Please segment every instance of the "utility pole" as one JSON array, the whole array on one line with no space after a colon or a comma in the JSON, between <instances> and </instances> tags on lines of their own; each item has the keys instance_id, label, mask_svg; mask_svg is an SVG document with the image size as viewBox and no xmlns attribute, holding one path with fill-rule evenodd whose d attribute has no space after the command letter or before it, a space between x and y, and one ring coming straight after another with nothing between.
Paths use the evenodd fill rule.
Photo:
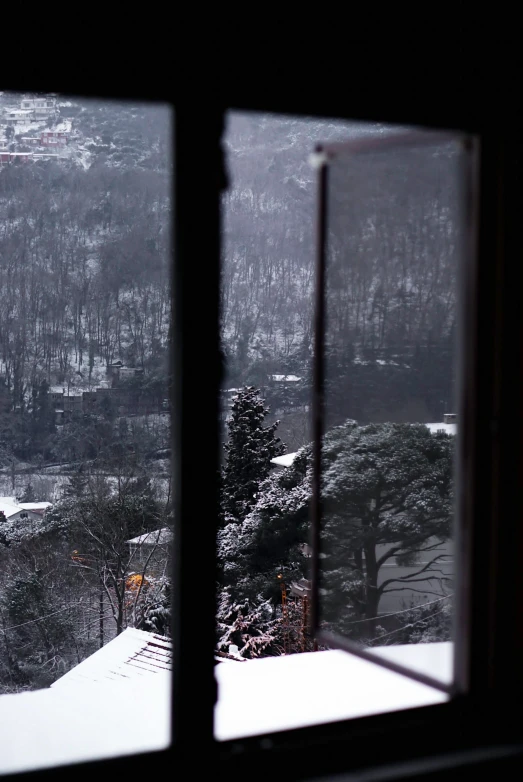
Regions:
<instances>
[{"instance_id":1,"label":"utility pole","mask_svg":"<svg viewBox=\"0 0 523 782\"><path fill-rule=\"evenodd\" d=\"M283 580L283 576L279 573L278 578L280 584L282 595L282 614L283 624L284 646L284 653L288 655L289 649L289 633L288 614L287 595L286 586Z\"/></svg>"},{"instance_id":2,"label":"utility pole","mask_svg":"<svg viewBox=\"0 0 523 782\"><path fill-rule=\"evenodd\" d=\"M103 615L104 611L104 606L103 591L101 588L99 596L99 632L100 648L104 647L104 619Z\"/></svg>"},{"instance_id":3,"label":"utility pole","mask_svg":"<svg viewBox=\"0 0 523 782\"><path fill-rule=\"evenodd\" d=\"M310 633L310 601L312 593L312 584L310 580L305 579L301 579L296 583L291 584L290 593L301 601L302 605L301 643L301 648L304 653L306 651L307 639ZM313 645L313 651L318 651L317 641L314 638Z\"/></svg>"}]
</instances>

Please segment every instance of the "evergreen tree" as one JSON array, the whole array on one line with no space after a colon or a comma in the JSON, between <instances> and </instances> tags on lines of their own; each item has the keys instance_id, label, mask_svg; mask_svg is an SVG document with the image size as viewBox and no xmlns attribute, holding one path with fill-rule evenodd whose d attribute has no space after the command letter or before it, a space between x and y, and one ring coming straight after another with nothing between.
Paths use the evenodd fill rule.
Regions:
<instances>
[{"instance_id":1,"label":"evergreen tree","mask_svg":"<svg viewBox=\"0 0 523 782\"><path fill-rule=\"evenodd\" d=\"M72 497L77 498L82 496L86 493L87 485L87 477L81 464L74 473L68 478L68 483L64 486L63 493L64 497Z\"/></svg>"},{"instance_id":2,"label":"evergreen tree","mask_svg":"<svg viewBox=\"0 0 523 782\"><path fill-rule=\"evenodd\" d=\"M321 561L322 618L331 629L343 633L352 632L357 619L356 631L372 636L375 631L381 597L388 592L411 590L415 593L423 582L423 593L445 596L448 579L441 566L443 555L436 550L451 535L453 438L445 434L432 434L424 425L386 424L359 426L351 420L328 431L324 439L322 462L322 497L323 503ZM229 593L232 605L240 605L248 599L252 608L268 600L276 607L280 599L278 577L281 572L286 583L308 576L307 561L301 549L308 538L310 501L312 492L312 450L310 446L301 450L290 468L272 475L260 486L255 504L241 525L229 523L218 533L219 587ZM413 566L407 573L381 579L382 567L395 559L405 566ZM421 553L426 563L417 565L416 561Z\"/></svg>"},{"instance_id":3,"label":"evergreen tree","mask_svg":"<svg viewBox=\"0 0 523 782\"><path fill-rule=\"evenodd\" d=\"M53 669L59 659L64 667L64 657L70 644L71 628L67 613L63 606L46 583L43 573L38 570L30 573L21 574L7 585L0 601L0 610L5 614L9 624L12 628L9 633L9 647L14 659L9 663L17 685L32 685L37 687L46 687L57 677ZM45 616L45 621L40 620Z\"/></svg>"},{"instance_id":4,"label":"evergreen tree","mask_svg":"<svg viewBox=\"0 0 523 782\"><path fill-rule=\"evenodd\" d=\"M278 421L269 426L262 426L269 411L260 395L260 391L253 387L244 387L234 399L231 416L228 422L228 441L225 445L226 459L221 488L222 511L225 522L232 521L241 522L254 505L259 487L269 474L271 459L282 454L285 449L284 444L274 435L279 423Z\"/></svg>"},{"instance_id":5,"label":"evergreen tree","mask_svg":"<svg viewBox=\"0 0 523 782\"><path fill-rule=\"evenodd\" d=\"M264 600L270 600L275 606L281 599L279 576L287 583L307 576L307 563L301 548L308 538L311 477L311 449L309 445L299 452L292 466L282 471L275 472L260 485L256 504L240 526L235 523L228 523L218 534L218 569L220 584L230 591L233 602Z\"/></svg>"}]
</instances>

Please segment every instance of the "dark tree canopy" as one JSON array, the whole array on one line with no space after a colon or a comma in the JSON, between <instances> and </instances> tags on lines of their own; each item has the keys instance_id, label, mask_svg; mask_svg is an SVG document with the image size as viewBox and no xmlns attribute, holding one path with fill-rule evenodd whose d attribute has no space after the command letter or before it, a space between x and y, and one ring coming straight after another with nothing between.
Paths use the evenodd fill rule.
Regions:
<instances>
[{"instance_id":1,"label":"dark tree canopy","mask_svg":"<svg viewBox=\"0 0 523 782\"><path fill-rule=\"evenodd\" d=\"M322 617L333 630L345 631L347 622L362 618L374 621L379 613L380 599L385 593L406 588L415 590L422 581L437 594L443 594L446 577L441 566L442 555L435 550L451 535L453 438L445 434L433 434L424 425L386 424L359 426L352 420L327 432L324 440L322 485L323 507L321 563ZM278 573L287 581L309 576L302 545L308 541L312 469L312 449L308 447L301 450L290 468L272 475L261 485L256 503L241 525L229 524L219 533L219 550L221 580L235 600L271 600L276 605L279 599ZM406 575L380 579L380 570L395 557L399 563L412 566ZM417 566L416 562L421 553L426 554L427 563Z\"/></svg>"},{"instance_id":2,"label":"dark tree canopy","mask_svg":"<svg viewBox=\"0 0 523 782\"><path fill-rule=\"evenodd\" d=\"M322 495L324 511L322 538L322 565L325 619L341 624L356 613L370 619L377 616L382 595L410 584L416 589L416 584L429 580L439 588L445 580L440 554L431 554L451 533L453 495L452 491L453 437L446 434L433 434L423 425L397 424L374 424L361 427L351 420L327 433L323 453ZM405 564L414 564L420 552L428 553L428 562L407 576L385 579L378 585L378 576L381 568L394 557Z\"/></svg>"},{"instance_id":3,"label":"dark tree canopy","mask_svg":"<svg viewBox=\"0 0 523 782\"><path fill-rule=\"evenodd\" d=\"M279 422L264 427L264 421L269 411L260 395L260 391L253 387L245 387L236 396L233 403L231 417L228 423L228 441L225 445L226 461L223 471L222 486L222 506L225 520L242 521L254 505L260 484L269 475L271 459L284 453L285 447L275 433Z\"/></svg>"}]
</instances>

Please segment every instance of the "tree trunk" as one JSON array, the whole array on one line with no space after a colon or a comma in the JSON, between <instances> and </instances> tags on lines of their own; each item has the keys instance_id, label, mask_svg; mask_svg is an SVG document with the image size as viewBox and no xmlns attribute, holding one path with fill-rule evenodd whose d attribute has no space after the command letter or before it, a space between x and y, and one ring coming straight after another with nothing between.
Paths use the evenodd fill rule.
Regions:
<instances>
[{"instance_id":1,"label":"tree trunk","mask_svg":"<svg viewBox=\"0 0 523 782\"><path fill-rule=\"evenodd\" d=\"M378 614L378 610L380 595L379 595L377 582L378 570L376 558L376 549L374 544L371 543L364 546L366 573L366 597L365 616L369 621L367 622L369 635L373 639L376 629L376 619Z\"/></svg>"}]
</instances>

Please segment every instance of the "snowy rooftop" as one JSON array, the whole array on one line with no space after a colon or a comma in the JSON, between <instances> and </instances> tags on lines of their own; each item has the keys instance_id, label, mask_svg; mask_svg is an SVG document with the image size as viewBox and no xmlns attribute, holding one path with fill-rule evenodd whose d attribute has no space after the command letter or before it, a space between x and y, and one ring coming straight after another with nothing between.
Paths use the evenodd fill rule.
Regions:
<instances>
[{"instance_id":1,"label":"snowy rooftop","mask_svg":"<svg viewBox=\"0 0 523 782\"><path fill-rule=\"evenodd\" d=\"M172 652L170 640L163 636L128 627L125 631L52 684L53 688L69 687L75 684L89 684L96 682L105 684L109 681L136 679L154 673L166 674L170 671L172 662ZM168 687L167 680L164 686Z\"/></svg>"},{"instance_id":2,"label":"snowy rooftop","mask_svg":"<svg viewBox=\"0 0 523 782\"><path fill-rule=\"evenodd\" d=\"M18 503L19 507L25 510L40 511L46 510L49 506L50 508L52 504L51 502L21 502Z\"/></svg>"},{"instance_id":3,"label":"snowy rooftop","mask_svg":"<svg viewBox=\"0 0 523 782\"><path fill-rule=\"evenodd\" d=\"M148 545L165 544L170 542L172 538L172 531L168 528L162 528L162 529L143 534L127 541L128 544L133 545Z\"/></svg>"},{"instance_id":4,"label":"snowy rooftop","mask_svg":"<svg viewBox=\"0 0 523 782\"><path fill-rule=\"evenodd\" d=\"M71 396L77 396L82 395L85 390L87 390L87 384L85 387L79 386L69 386L69 387L61 385L57 385L49 387L49 392L55 394L63 394Z\"/></svg>"},{"instance_id":5,"label":"snowy rooftop","mask_svg":"<svg viewBox=\"0 0 523 782\"><path fill-rule=\"evenodd\" d=\"M15 498L9 497L0 497L0 511L4 513L7 519L8 518L22 510L21 506L17 503Z\"/></svg>"},{"instance_id":6,"label":"snowy rooftop","mask_svg":"<svg viewBox=\"0 0 523 782\"><path fill-rule=\"evenodd\" d=\"M0 497L0 511L3 511L7 519L12 516L21 511L32 511L38 513L40 513L47 508L51 506L51 502L40 502L18 503L15 497Z\"/></svg>"},{"instance_id":7,"label":"snowy rooftop","mask_svg":"<svg viewBox=\"0 0 523 782\"><path fill-rule=\"evenodd\" d=\"M138 650L148 649L138 630L128 630L45 690L0 696L0 772L6 773L79 761L163 749L169 745L170 703L170 673L161 666L155 671L151 661L146 658L144 674L140 676L132 658ZM215 669L220 698L215 710L215 735L218 740L226 740L444 702L447 695L341 651L329 651L253 660L243 665L216 665ZM452 643L384 647L374 652L450 682L452 667ZM81 679L73 673L83 670Z\"/></svg>"},{"instance_id":8,"label":"snowy rooftop","mask_svg":"<svg viewBox=\"0 0 523 782\"><path fill-rule=\"evenodd\" d=\"M297 452L292 452L294 453L285 454L281 456L273 458L270 463L277 466L284 467L288 467L292 465L297 455Z\"/></svg>"},{"instance_id":9,"label":"snowy rooftop","mask_svg":"<svg viewBox=\"0 0 523 782\"><path fill-rule=\"evenodd\" d=\"M270 376L272 381L277 382L297 382L301 380L301 378L295 375L289 374L291 375L274 374Z\"/></svg>"}]
</instances>

